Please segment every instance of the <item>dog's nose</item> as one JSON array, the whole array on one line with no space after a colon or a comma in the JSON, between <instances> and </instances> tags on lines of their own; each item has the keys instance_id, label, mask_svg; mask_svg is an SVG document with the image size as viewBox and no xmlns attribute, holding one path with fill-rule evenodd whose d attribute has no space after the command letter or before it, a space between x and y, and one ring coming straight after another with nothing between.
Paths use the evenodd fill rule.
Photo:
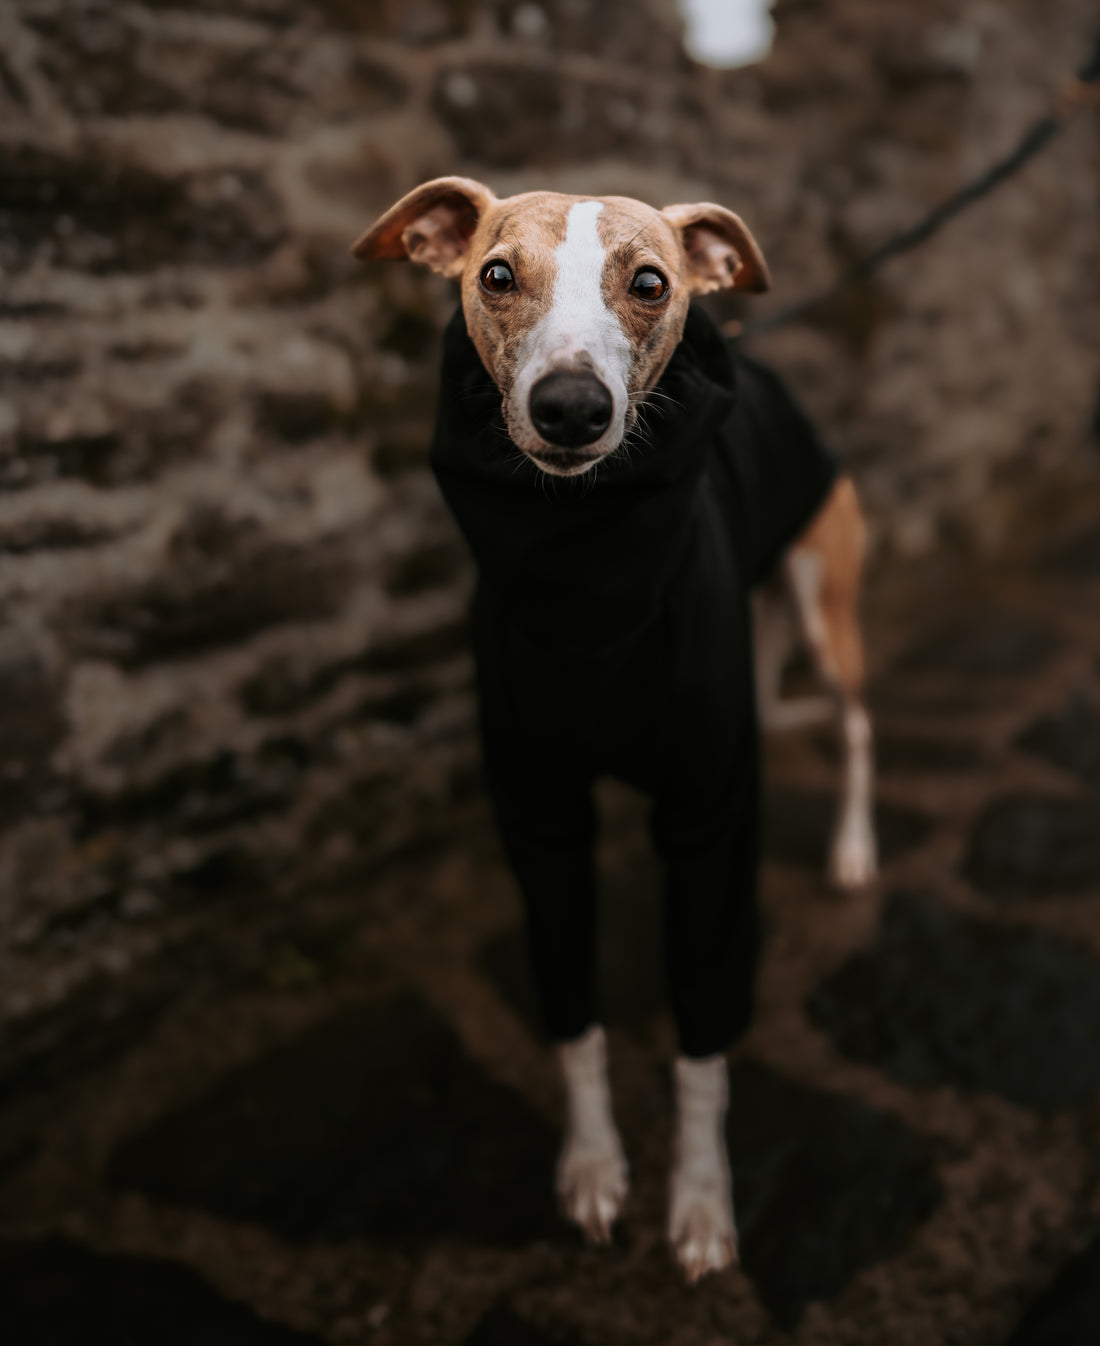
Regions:
<instances>
[{"instance_id":1,"label":"dog's nose","mask_svg":"<svg viewBox=\"0 0 1100 1346\"><path fill-rule=\"evenodd\" d=\"M564 447L579 447L593 442L606 430L612 418L613 402L609 390L592 374L557 372L543 377L532 388L529 401L531 419L538 433L549 443Z\"/></svg>"}]
</instances>

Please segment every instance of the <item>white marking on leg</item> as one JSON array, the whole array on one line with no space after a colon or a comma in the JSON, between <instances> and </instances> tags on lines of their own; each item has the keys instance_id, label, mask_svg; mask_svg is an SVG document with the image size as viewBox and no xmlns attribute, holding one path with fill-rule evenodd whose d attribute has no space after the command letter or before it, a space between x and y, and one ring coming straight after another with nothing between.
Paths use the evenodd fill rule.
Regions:
<instances>
[{"instance_id":1,"label":"white marking on leg","mask_svg":"<svg viewBox=\"0 0 1100 1346\"><path fill-rule=\"evenodd\" d=\"M802 630L816 665L830 686L835 688L837 680L837 669L830 650L828 632L820 599L822 560L818 553L808 550L790 552L787 558L786 572Z\"/></svg>"},{"instance_id":2,"label":"white marking on leg","mask_svg":"<svg viewBox=\"0 0 1100 1346\"><path fill-rule=\"evenodd\" d=\"M618 1215L628 1190L628 1169L613 1117L606 1063L606 1039L603 1028L596 1024L575 1042L561 1045L558 1050L567 1099L567 1125L556 1174L556 1189L564 1214L579 1225L592 1242L609 1242L612 1224Z\"/></svg>"},{"instance_id":3,"label":"white marking on leg","mask_svg":"<svg viewBox=\"0 0 1100 1346\"><path fill-rule=\"evenodd\" d=\"M847 888L860 887L872 881L877 873L877 850L872 813L873 791L873 737L870 719L863 705L854 699L842 703L841 734L844 757L844 777L842 798L830 861L830 879L839 886Z\"/></svg>"},{"instance_id":4,"label":"white marking on leg","mask_svg":"<svg viewBox=\"0 0 1100 1346\"><path fill-rule=\"evenodd\" d=\"M632 345L604 298L601 281L607 252L598 230L597 219L604 206L600 201L582 201L570 207L565 236L555 255L557 267L551 308L526 337L519 351L516 377L509 400L510 434L521 447L535 448L542 442L530 420L529 399L533 385L546 375L557 370L591 369L612 394L613 410L609 426L591 448L613 447L621 443L625 430L628 378L635 354Z\"/></svg>"},{"instance_id":5,"label":"white marking on leg","mask_svg":"<svg viewBox=\"0 0 1100 1346\"><path fill-rule=\"evenodd\" d=\"M694 1283L709 1272L721 1270L737 1258L737 1239L733 1215L730 1171L724 1137L724 1125L728 1094L728 1072L724 1055L700 1059L678 1058L675 1065L677 1104L676 1149L670 1187L669 1238L690 1283Z\"/></svg>"},{"instance_id":6,"label":"white marking on leg","mask_svg":"<svg viewBox=\"0 0 1100 1346\"><path fill-rule=\"evenodd\" d=\"M815 697L783 698L781 694L782 673L796 643L789 594L764 589L753 592L752 599L756 694L758 714L762 727L768 731L787 731L818 723L830 717L835 710L833 698L824 696Z\"/></svg>"}]
</instances>

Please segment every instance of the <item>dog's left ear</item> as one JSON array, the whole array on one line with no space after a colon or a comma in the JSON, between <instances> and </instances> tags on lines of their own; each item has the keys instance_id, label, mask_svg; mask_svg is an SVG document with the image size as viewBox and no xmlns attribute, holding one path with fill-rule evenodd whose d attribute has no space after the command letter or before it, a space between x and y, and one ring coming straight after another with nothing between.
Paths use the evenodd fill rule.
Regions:
<instances>
[{"instance_id":1,"label":"dog's left ear","mask_svg":"<svg viewBox=\"0 0 1100 1346\"><path fill-rule=\"evenodd\" d=\"M678 231L686 254L692 294L701 294L716 290L731 289L754 293L765 292L770 286L770 276L761 251L748 228L736 214L714 203L668 205L661 212Z\"/></svg>"},{"instance_id":2,"label":"dog's left ear","mask_svg":"<svg viewBox=\"0 0 1100 1346\"><path fill-rule=\"evenodd\" d=\"M484 211L496 198L489 188L475 180L458 177L445 177L430 181L416 188L392 207L352 245L351 253L362 260L373 259L411 260L449 277L461 275L470 240Z\"/></svg>"}]
</instances>

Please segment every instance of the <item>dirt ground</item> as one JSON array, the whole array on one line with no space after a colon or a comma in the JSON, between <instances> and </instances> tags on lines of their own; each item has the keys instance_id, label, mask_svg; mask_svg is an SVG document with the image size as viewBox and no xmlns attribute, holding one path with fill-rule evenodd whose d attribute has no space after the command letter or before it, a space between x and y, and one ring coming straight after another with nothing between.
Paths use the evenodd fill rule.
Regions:
<instances>
[{"instance_id":1,"label":"dirt ground","mask_svg":"<svg viewBox=\"0 0 1100 1346\"><path fill-rule=\"evenodd\" d=\"M1036 504L1035 529L995 564L944 558L886 566L871 576L866 610L880 769L877 809L886 865L875 890L842 899L820 877L837 771L831 735L822 727L771 740L764 896L767 930L757 1025L733 1057L730 1135L743 1264L690 1290L682 1286L662 1237L670 1125L671 1026L663 1005L657 885L639 800L617 787L603 791L604 982L616 1104L634 1185L612 1248L587 1248L556 1218L549 1193L561 1105L551 1061L534 1024L516 900L476 782L448 820L449 844L427 842L358 884L301 893L292 916L251 911L175 957L179 995L136 1012L113 1036L80 1040L12 1087L0 1118L0 1269L6 1340L16 1343L438 1343L442 1346L716 1346L721 1343L869 1346L1080 1346L1100 1340L1100 695L1100 479Z\"/></svg>"}]
</instances>

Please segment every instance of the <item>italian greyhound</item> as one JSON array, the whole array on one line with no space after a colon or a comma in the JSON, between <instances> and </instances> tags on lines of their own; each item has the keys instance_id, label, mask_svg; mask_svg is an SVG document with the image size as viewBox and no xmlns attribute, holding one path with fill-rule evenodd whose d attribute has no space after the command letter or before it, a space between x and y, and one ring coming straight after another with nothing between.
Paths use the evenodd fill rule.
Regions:
<instances>
[{"instance_id":1,"label":"italian greyhound","mask_svg":"<svg viewBox=\"0 0 1100 1346\"><path fill-rule=\"evenodd\" d=\"M867 884L877 869L871 806L873 763L857 608L865 530L854 486L838 473L779 379L729 344L691 299L716 290L760 292L770 283L762 253L742 219L716 203L653 207L633 199L532 192L499 199L480 181L448 176L423 184L394 205L352 245L358 259L412 260L460 283L461 308L448 330L432 466L479 565L474 631L487 776L505 846L524 894L536 981L564 1080L568 1116L555 1181L562 1210L592 1241L607 1241L628 1192L628 1168L613 1116L604 1035L593 1000L593 778L607 771L644 786L654 798L653 834L666 868L668 972L681 1045L674 1069L677 1113L667 1235L689 1282L732 1263L737 1247L725 1134L728 1047L749 1025L756 940L756 722L801 723L821 707L781 701L777 681L787 654L775 607L776 578L839 716L844 782L828 868L833 882L846 888ZM752 642L749 591L755 587L758 639Z\"/></svg>"}]
</instances>

